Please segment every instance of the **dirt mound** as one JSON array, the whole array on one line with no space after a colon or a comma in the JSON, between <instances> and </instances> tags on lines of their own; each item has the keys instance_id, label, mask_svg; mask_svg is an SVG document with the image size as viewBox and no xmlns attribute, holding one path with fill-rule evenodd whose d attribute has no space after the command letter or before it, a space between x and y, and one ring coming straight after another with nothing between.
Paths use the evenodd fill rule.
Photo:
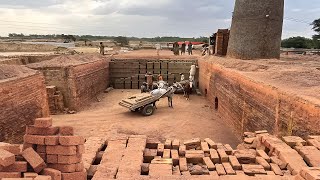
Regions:
<instances>
[{"instance_id":1,"label":"dirt mound","mask_svg":"<svg viewBox=\"0 0 320 180\"><path fill-rule=\"evenodd\" d=\"M23 66L9 65L0 65L0 80L2 80L17 77L23 77L35 74L36 72L36 71Z\"/></svg>"},{"instance_id":2,"label":"dirt mound","mask_svg":"<svg viewBox=\"0 0 320 180\"><path fill-rule=\"evenodd\" d=\"M55 67L64 67L82 64L92 62L109 59L109 57L103 56L96 54L87 54L85 55L62 55L52 59L52 60L40 62L41 63L36 63L28 65L28 67L32 68L36 68Z\"/></svg>"}]
</instances>

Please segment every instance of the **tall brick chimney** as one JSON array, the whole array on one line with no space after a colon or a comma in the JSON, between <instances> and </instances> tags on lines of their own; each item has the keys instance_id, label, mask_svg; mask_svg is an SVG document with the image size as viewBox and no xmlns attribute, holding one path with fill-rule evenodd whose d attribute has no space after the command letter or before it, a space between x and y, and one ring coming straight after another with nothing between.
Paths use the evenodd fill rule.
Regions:
<instances>
[{"instance_id":1,"label":"tall brick chimney","mask_svg":"<svg viewBox=\"0 0 320 180\"><path fill-rule=\"evenodd\" d=\"M228 49L228 56L233 58L244 59L263 59L280 58L280 50L282 30L283 23L284 5L284 0L236 0L233 16Z\"/></svg>"}]
</instances>

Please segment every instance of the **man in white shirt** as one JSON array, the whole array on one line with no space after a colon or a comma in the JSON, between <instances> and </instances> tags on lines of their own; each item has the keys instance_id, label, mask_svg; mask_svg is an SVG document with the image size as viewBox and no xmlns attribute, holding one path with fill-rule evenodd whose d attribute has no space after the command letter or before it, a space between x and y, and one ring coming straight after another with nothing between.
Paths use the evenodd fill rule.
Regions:
<instances>
[{"instance_id":1,"label":"man in white shirt","mask_svg":"<svg viewBox=\"0 0 320 180\"><path fill-rule=\"evenodd\" d=\"M158 57L161 49L161 46L158 42L156 45L155 43L155 47L157 51L157 52Z\"/></svg>"}]
</instances>

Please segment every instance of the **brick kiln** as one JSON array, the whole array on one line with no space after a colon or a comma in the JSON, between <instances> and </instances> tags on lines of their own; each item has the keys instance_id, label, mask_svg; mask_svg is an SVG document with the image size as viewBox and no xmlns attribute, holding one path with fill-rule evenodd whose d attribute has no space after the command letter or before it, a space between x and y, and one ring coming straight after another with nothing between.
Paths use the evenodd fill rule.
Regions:
<instances>
[{"instance_id":1,"label":"brick kiln","mask_svg":"<svg viewBox=\"0 0 320 180\"><path fill-rule=\"evenodd\" d=\"M97 55L75 55L73 56L60 56L51 60L33 64L28 65L30 68L42 71L45 77L46 85L51 86L55 86L57 91L61 92L63 96L64 102L64 106L70 110L80 110L89 102L96 98L98 94L103 92L109 85L109 58ZM50 108L56 106L55 104L50 104Z\"/></svg>"},{"instance_id":2,"label":"brick kiln","mask_svg":"<svg viewBox=\"0 0 320 180\"><path fill-rule=\"evenodd\" d=\"M32 70L22 66L4 65L0 65L0 108L1 106L0 115L0 141L4 141L17 143L21 142L22 136L24 133L26 125L32 124L34 119L38 117L44 117L49 115L48 103L47 102L46 88L44 82L44 78L42 74L34 70Z\"/></svg>"}]
</instances>

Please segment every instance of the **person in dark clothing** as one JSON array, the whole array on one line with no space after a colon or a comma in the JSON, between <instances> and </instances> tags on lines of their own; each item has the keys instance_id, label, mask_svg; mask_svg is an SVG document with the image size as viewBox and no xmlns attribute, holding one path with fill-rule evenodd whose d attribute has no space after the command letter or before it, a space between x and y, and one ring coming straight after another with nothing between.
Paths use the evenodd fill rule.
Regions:
<instances>
[{"instance_id":1,"label":"person in dark clothing","mask_svg":"<svg viewBox=\"0 0 320 180\"><path fill-rule=\"evenodd\" d=\"M184 42L181 47L181 55L185 54L186 50L186 43Z\"/></svg>"},{"instance_id":2,"label":"person in dark clothing","mask_svg":"<svg viewBox=\"0 0 320 180\"><path fill-rule=\"evenodd\" d=\"M188 47L188 51L189 55L192 55L192 51L193 45L191 42L189 42Z\"/></svg>"},{"instance_id":3,"label":"person in dark clothing","mask_svg":"<svg viewBox=\"0 0 320 180\"><path fill-rule=\"evenodd\" d=\"M189 101L189 98L191 90L190 83L185 83L184 86L184 93L187 101L188 99Z\"/></svg>"},{"instance_id":4,"label":"person in dark clothing","mask_svg":"<svg viewBox=\"0 0 320 180\"><path fill-rule=\"evenodd\" d=\"M173 45L173 49L174 55L179 55L179 46L178 42L175 42Z\"/></svg>"},{"instance_id":5,"label":"person in dark clothing","mask_svg":"<svg viewBox=\"0 0 320 180\"><path fill-rule=\"evenodd\" d=\"M100 42L100 47L99 45L100 49L100 54L103 55L104 55L104 46L102 42Z\"/></svg>"},{"instance_id":6,"label":"person in dark clothing","mask_svg":"<svg viewBox=\"0 0 320 180\"><path fill-rule=\"evenodd\" d=\"M145 76L147 80L147 82L148 90L151 91L153 90L153 74L150 72L148 72Z\"/></svg>"}]
</instances>

